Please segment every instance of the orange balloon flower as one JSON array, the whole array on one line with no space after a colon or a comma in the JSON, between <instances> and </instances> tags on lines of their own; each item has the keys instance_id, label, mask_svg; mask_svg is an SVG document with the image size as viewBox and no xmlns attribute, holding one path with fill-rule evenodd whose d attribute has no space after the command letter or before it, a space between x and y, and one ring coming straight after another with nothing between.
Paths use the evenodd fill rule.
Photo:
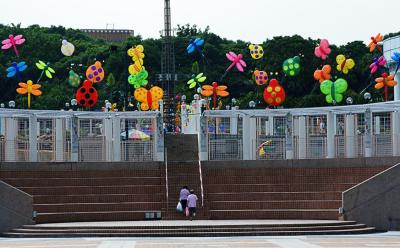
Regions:
<instances>
[{"instance_id":1,"label":"orange balloon flower","mask_svg":"<svg viewBox=\"0 0 400 248\"><path fill-rule=\"evenodd\" d=\"M375 37L371 37L371 41L368 46L370 48L370 52L373 52L377 47L379 51L381 51L381 47L379 46L379 42L382 42L383 38L383 37L379 32Z\"/></svg>"},{"instance_id":2,"label":"orange balloon flower","mask_svg":"<svg viewBox=\"0 0 400 248\"><path fill-rule=\"evenodd\" d=\"M225 97L229 95L229 92L225 91L227 90L227 86L218 86L218 83L213 81L212 86L208 85L204 85L202 86L203 90L201 92L202 95L208 97L212 95L213 95L213 105L215 109L217 106L217 96Z\"/></svg>"},{"instance_id":3,"label":"orange balloon flower","mask_svg":"<svg viewBox=\"0 0 400 248\"><path fill-rule=\"evenodd\" d=\"M397 85L397 83L394 79L395 76L393 75L388 75L387 73L383 73L381 77L375 79L376 84L375 85L375 89L379 90L380 89L384 88L385 92L385 101L389 100L388 99L388 87L393 87Z\"/></svg>"},{"instance_id":4,"label":"orange balloon flower","mask_svg":"<svg viewBox=\"0 0 400 248\"><path fill-rule=\"evenodd\" d=\"M20 82L18 85L21 87L16 89L17 93L22 95L24 94L28 94L28 108L30 108L31 98L31 94L37 96L39 96L43 93L38 89L42 88L40 84L32 84L34 83L30 80L28 80L27 83Z\"/></svg>"}]
</instances>

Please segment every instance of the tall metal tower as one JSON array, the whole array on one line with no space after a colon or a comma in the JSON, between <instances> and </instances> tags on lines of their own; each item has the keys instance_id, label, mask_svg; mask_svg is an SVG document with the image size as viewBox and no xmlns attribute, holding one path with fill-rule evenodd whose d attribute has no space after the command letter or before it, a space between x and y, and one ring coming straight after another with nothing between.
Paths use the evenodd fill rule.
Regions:
<instances>
[{"instance_id":1,"label":"tall metal tower","mask_svg":"<svg viewBox=\"0 0 400 248\"><path fill-rule=\"evenodd\" d=\"M175 63L174 42L173 38L174 32L171 26L171 15L170 0L165 0L164 9L164 29L161 33L162 39L161 68L161 74L159 75L159 79L163 88L165 92L164 103L164 121L167 125L168 131L172 132L175 128L175 106L174 101L175 91L175 85L177 81L177 75L175 69Z\"/></svg>"},{"instance_id":2,"label":"tall metal tower","mask_svg":"<svg viewBox=\"0 0 400 248\"><path fill-rule=\"evenodd\" d=\"M166 96L170 98L174 96L174 87L177 80L175 69L175 58L173 36L173 31L171 27L171 15L170 0L165 0L164 9L164 29L162 32L162 43L161 66L161 71L160 80L162 84L163 89L165 90Z\"/></svg>"}]
</instances>

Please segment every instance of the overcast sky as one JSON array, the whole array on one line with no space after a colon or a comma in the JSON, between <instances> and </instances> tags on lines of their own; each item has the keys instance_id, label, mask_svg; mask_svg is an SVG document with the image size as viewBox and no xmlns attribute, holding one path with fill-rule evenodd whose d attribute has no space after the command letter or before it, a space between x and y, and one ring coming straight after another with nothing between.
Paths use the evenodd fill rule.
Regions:
<instances>
[{"instance_id":1,"label":"overcast sky","mask_svg":"<svg viewBox=\"0 0 400 248\"><path fill-rule=\"evenodd\" d=\"M255 43L259 43L274 36L298 34L304 37L321 38L328 38L332 43L344 44L350 41L359 40L367 42L371 36L379 32L383 34L400 31L400 20L399 16L400 0L330 0L231 0L171 0L173 26L186 23L195 24L202 28L210 26L211 31L223 37L235 40L239 39ZM38 24L43 26L58 25L75 28L106 28L107 24L113 24L116 29L131 29L145 38L159 37L159 32L163 27L163 12L164 4L163 0L99 0L95 1L77 0L43 0L39 1L27 0L17 0L1 4L0 19L1 24L21 23L23 27L33 24Z\"/></svg>"}]
</instances>

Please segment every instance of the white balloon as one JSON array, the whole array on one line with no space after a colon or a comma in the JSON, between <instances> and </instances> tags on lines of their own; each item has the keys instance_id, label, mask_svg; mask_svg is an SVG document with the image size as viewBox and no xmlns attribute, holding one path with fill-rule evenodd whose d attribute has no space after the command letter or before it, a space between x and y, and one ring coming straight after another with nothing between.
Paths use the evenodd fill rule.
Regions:
<instances>
[{"instance_id":1,"label":"white balloon","mask_svg":"<svg viewBox=\"0 0 400 248\"><path fill-rule=\"evenodd\" d=\"M72 56L72 53L73 55L75 49L74 45L66 40L62 40L62 44L61 49L62 54L66 56Z\"/></svg>"}]
</instances>

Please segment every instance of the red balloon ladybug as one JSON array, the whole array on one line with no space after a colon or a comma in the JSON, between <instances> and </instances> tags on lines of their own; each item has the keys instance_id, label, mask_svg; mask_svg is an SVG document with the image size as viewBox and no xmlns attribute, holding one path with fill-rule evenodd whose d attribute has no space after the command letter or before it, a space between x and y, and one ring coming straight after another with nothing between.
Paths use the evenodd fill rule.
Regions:
<instances>
[{"instance_id":1,"label":"red balloon ladybug","mask_svg":"<svg viewBox=\"0 0 400 248\"><path fill-rule=\"evenodd\" d=\"M273 80L270 80L268 87L265 89L263 94L264 100L268 105L273 106L280 106L285 100L286 96L285 92L283 88L276 79L271 79Z\"/></svg>"},{"instance_id":2,"label":"red balloon ladybug","mask_svg":"<svg viewBox=\"0 0 400 248\"><path fill-rule=\"evenodd\" d=\"M76 98L79 104L80 105L86 108L87 108L91 107L95 105L98 99L98 95L97 90L93 87L91 82L89 80L85 80L82 86L79 88L78 89L76 93Z\"/></svg>"}]
</instances>

